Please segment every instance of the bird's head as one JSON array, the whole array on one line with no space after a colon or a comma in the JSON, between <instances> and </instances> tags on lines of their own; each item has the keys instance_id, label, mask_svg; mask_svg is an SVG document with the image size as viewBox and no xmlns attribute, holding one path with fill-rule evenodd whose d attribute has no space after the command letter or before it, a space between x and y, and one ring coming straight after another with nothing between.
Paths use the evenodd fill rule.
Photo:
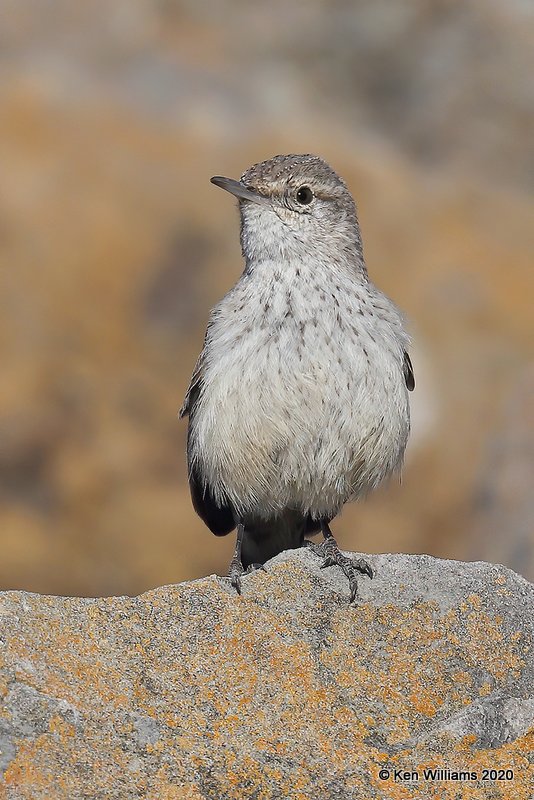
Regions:
<instances>
[{"instance_id":1,"label":"bird's head","mask_svg":"<svg viewBox=\"0 0 534 800\"><path fill-rule=\"evenodd\" d=\"M241 240L243 252L248 265L267 260L301 259L312 256L319 262L330 263L342 260L358 270L365 271L360 234L354 201L345 183L325 161L314 155L282 155L254 165L244 172L239 181L217 176L211 182L238 197L241 217Z\"/></svg>"}]
</instances>

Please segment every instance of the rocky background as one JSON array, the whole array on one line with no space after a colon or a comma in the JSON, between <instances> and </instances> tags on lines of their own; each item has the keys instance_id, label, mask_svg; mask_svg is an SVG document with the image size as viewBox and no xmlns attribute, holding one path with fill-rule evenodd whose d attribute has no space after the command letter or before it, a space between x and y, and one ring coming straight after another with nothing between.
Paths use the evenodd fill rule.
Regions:
<instances>
[{"instance_id":1,"label":"rocky background","mask_svg":"<svg viewBox=\"0 0 534 800\"><path fill-rule=\"evenodd\" d=\"M236 279L241 269L236 211L231 200L208 183L212 174L238 176L249 164L281 152L317 152L346 177L358 201L369 269L374 281L405 309L414 337L413 358L417 379L412 440L401 487L396 481L365 502L347 509L334 527L344 547L358 550L424 552L447 557L497 560L534 576L534 430L531 399L534 390L533 149L532 137L534 25L532 5L520 0L350 0L263 3L240 0L138 0L134 2L0 1L0 344L2 352L0 407L0 587L64 594L96 595L129 593L226 569L232 542L213 538L191 511L183 456L186 425L175 419L201 342L209 308Z\"/></svg>"},{"instance_id":2,"label":"rocky background","mask_svg":"<svg viewBox=\"0 0 534 800\"><path fill-rule=\"evenodd\" d=\"M282 553L245 581L239 598L224 579L211 576L192 582L158 588L138 597L60 598L17 592L0 593L0 797L4 800L133 800L141 797L147 800L310 800L419 800L424 797L449 800L531 800L534 777L534 732L533 585L508 569L490 564L442 561L425 556L381 555L369 557L376 577L361 579L359 603L349 606L347 581L338 568L320 569L320 560L307 549ZM425 778L424 769L442 770L435 779Z\"/></svg>"}]
</instances>

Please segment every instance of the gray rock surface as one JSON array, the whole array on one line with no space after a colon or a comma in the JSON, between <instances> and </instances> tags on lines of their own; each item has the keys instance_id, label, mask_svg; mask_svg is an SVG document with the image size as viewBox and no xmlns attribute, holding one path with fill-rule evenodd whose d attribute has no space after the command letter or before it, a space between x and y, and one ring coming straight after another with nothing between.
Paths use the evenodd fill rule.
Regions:
<instances>
[{"instance_id":1,"label":"gray rock surface","mask_svg":"<svg viewBox=\"0 0 534 800\"><path fill-rule=\"evenodd\" d=\"M532 736L534 727L533 586L510 570L489 564L440 561L427 556L377 555L368 557L377 574L372 581L362 577L360 604L348 607L346 582L335 567L322 570L315 555L305 550L284 553L244 581L243 596L236 596L224 579L213 576L194 582L158 588L139 597L65 598L10 592L0 595L0 798L69 798L214 798L455 798L531 798L534 781ZM435 779L425 778L424 768L451 770ZM496 777L483 780L483 769L503 770ZM473 773L468 779L454 776L459 769Z\"/></svg>"}]
</instances>

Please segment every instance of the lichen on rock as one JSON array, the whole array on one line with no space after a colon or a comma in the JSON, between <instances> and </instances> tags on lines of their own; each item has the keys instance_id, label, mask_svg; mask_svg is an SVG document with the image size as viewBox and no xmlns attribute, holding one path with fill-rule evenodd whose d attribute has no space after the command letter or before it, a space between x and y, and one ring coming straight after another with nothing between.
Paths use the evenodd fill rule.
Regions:
<instances>
[{"instance_id":1,"label":"lichen on rock","mask_svg":"<svg viewBox=\"0 0 534 800\"><path fill-rule=\"evenodd\" d=\"M336 568L321 570L317 558L306 550L285 552L267 564L267 570L247 577L240 597L218 576L153 590L139 597L67 598L10 592L0 595L0 799L134 798L210 800L252 798L444 798L509 798L529 800L534 782L533 757L534 731L533 586L510 570L489 564L442 561L425 556L377 555L368 557L376 573L374 580L361 579L359 605L348 606L345 580ZM476 772L473 780L424 780L425 767ZM508 778L482 781L483 769L508 770ZM395 779L395 770L419 773L419 780ZM380 777L380 769L389 769L389 778Z\"/></svg>"}]
</instances>

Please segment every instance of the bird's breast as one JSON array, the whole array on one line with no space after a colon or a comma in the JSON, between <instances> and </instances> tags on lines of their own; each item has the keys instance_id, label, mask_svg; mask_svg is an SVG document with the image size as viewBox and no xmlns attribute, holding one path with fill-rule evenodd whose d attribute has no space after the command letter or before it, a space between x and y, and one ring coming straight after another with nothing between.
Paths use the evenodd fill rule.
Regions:
<instances>
[{"instance_id":1,"label":"bird's breast","mask_svg":"<svg viewBox=\"0 0 534 800\"><path fill-rule=\"evenodd\" d=\"M227 296L215 313L207 343L203 388L192 429L196 452L211 485L219 485L237 501L268 506L325 505L337 513L341 504L370 483L377 483L398 464L407 439L408 415L398 343L393 335L380 338L363 313L354 293L335 291L319 282L281 281L268 291L242 292Z\"/></svg>"}]
</instances>

